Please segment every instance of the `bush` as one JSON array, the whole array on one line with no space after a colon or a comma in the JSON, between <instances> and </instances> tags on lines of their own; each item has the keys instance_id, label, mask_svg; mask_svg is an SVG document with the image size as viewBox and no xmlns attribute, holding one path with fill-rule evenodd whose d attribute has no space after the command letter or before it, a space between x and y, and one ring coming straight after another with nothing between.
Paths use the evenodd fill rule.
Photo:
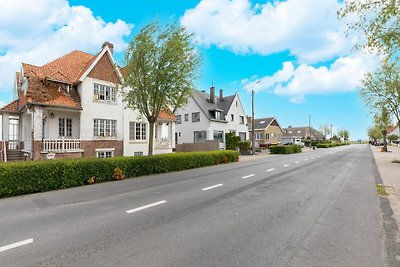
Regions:
<instances>
[{"instance_id":1,"label":"bush","mask_svg":"<svg viewBox=\"0 0 400 267\"><path fill-rule=\"evenodd\" d=\"M237 150L238 146L239 146L240 138L239 136L236 136L232 133L226 133L225 135L226 145L226 149L229 150Z\"/></svg>"},{"instance_id":2,"label":"bush","mask_svg":"<svg viewBox=\"0 0 400 267\"><path fill-rule=\"evenodd\" d=\"M287 154L298 153L302 152L301 147L300 145L285 145L281 146L276 146L270 147L270 153L273 154Z\"/></svg>"},{"instance_id":3,"label":"bush","mask_svg":"<svg viewBox=\"0 0 400 267\"><path fill-rule=\"evenodd\" d=\"M327 148L331 147L331 144L325 143L319 143L315 146L318 148Z\"/></svg>"},{"instance_id":4,"label":"bush","mask_svg":"<svg viewBox=\"0 0 400 267\"><path fill-rule=\"evenodd\" d=\"M246 141L241 141L243 142L239 142L239 150L242 151L250 151L250 142Z\"/></svg>"},{"instance_id":5,"label":"bush","mask_svg":"<svg viewBox=\"0 0 400 267\"><path fill-rule=\"evenodd\" d=\"M225 151L213 151L189 153L188 152L171 154L156 155L148 157L117 157L106 159L73 159L67 160L35 161L0 164L0 198L67 188L108 181L124 177L134 177L146 175L176 171L213 165L238 161L238 153L234 151Z\"/></svg>"}]
</instances>

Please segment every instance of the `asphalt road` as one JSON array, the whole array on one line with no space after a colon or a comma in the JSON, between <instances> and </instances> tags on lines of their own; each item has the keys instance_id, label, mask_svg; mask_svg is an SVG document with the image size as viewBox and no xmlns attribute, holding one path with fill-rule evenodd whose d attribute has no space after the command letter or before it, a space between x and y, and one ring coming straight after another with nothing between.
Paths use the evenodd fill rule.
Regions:
<instances>
[{"instance_id":1,"label":"asphalt road","mask_svg":"<svg viewBox=\"0 0 400 267\"><path fill-rule=\"evenodd\" d=\"M319 149L305 153L281 156L269 156L262 159L127 180L0 200L0 266L384 266L386 253L380 202L375 191L376 167L373 163L372 153L366 144L326 149Z\"/></svg>"}]
</instances>

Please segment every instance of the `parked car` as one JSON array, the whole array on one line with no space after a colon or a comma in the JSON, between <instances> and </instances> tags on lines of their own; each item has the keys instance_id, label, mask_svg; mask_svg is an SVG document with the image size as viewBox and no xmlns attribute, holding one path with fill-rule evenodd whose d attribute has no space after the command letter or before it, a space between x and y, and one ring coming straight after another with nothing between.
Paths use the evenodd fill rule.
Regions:
<instances>
[{"instance_id":1,"label":"parked car","mask_svg":"<svg viewBox=\"0 0 400 267\"><path fill-rule=\"evenodd\" d=\"M295 145L299 145L303 148L305 144L303 142L299 141L295 141L294 143Z\"/></svg>"}]
</instances>

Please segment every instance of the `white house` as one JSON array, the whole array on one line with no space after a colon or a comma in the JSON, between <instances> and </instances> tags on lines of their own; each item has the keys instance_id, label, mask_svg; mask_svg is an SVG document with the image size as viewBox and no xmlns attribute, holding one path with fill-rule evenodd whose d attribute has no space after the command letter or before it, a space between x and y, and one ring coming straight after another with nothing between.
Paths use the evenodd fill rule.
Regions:
<instances>
[{"instance_id":1,"label":"white house","mask_svg":"<svg viewBox=\"0 0 400 267\"><path fill-rule=\"evenodd\" d=\"M218 140L220 144L220 148L225 148L225 133L231 132L238 136L243 140L248 139L248 128L246 124L245 113L238 94L224 97L223 90L220 90L218 98L215 94L215 87L210 87L210 95L203 91L193 90L192 95L188 100L188 103L183 107L178 109L175 113L177 118L175 136L177 144L203 142L209 140Z\"/></svg>"},{"instance_id":2,"label":"white house","mask_svg":"<svg viewBox=\"0 0 400 267\"><path fill-rule=\"evenodd\" d=\"M123 83L122 70L115 62L113 58L113 45L106 41L98 54L93 55L80 51L74 51L42 66L34 66L23 62L21 72L16 74L15 89L16 99L0 109L2 117L1 126L3 143L0 147L0 151L5 150L1 155L24 155L28 158L37 159L43 159L48 158L55 154L55 158L76 157L109 157L127 155L148 155L148 122L139 112L126 108L121 95L117 89ZM154 153L170 153L174 147L173 136L175 117L167 111L162 111L156 128L157 133L155 142Z\"/></svg>"}]
</instances>

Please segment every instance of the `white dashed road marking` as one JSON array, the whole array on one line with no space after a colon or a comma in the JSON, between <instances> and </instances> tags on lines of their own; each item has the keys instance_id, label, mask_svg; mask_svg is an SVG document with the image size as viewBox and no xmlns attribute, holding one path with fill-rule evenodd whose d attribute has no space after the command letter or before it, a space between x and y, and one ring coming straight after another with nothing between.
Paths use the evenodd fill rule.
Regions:
<instances>
[{"instance_id":1,"label":"white dashed road marking","mask_svg":"<svg viewBox=\"0 0 400 267\"><path fill-rule=\"evenodd\" d=\"M244 179L245 179L255 176L255 174L250 174L252 175L248 175L241 178Z\"/></svg>"},{"instance_id":2,"label":"white dashed road marking","mask_svg":"<svg viewBox=\"0 0 400 267\"><path fill-rule=\"evenodd\" d=\"M33 239L28 239L18 242L8 245L0 247L0 252L1 252L12 249L25 245L32 243L33 243Z\"/></svg>"},{"instance_id":3,"label":"white dashed road marking","mask_svg":"<svg viewBox=\"0 0 400 267\"><path fill-rule=\"evenodd\" d=\"M143 206L133 209L126 211L127 214L128 212L128 214L143 210L149 208L157 206L168 202L166 200L162 200L164 201L161 201L154 203Z\"/></svg>"},{"instance_id":4,"label":"white dashed road marking","mask_svg":"<svg viewBox=\"0 0 400 267\"><path fill-rule=\"evenodd\" d=\"M299 164L300 162L301 161L297 161L296 163L295 161L295 164Z\"/></svg>"},{"instance_id":5,"label":"white dashed road marking","mask_svg":"<svg viewBox=\"0 0 400 267\"><path fill-rule=\"evenodd\" d=\"M205 191L216 188L217 187L223 186L223 184L219 184L205 188L201 189L204 191Z\"/></svg>"},{"instance_id":6,"label":"white dashed road marking","mask_svg":"<svg viewBox=\"0 0 400 267\"><path fill-rule=\"evenodd\" d=\"M290 164L287 164L283 165L283 167L288 167L289 165Z\"/></svg>"},{"instance_id":7,"label":"white dashed road marking","mask_svg":"<svg viewBox=\"0 0 400 267\"><path fill-rule=\"evenodd\" d=\"M267 172L270 172L275 170L275 168L271 168L273 169L268 169Z\"/></svg>"}]
</instances>

